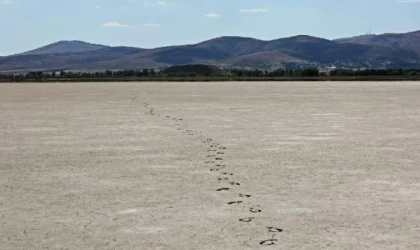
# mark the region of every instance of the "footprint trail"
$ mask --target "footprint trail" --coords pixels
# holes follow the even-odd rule
[[[182,131],[188,136],[200,140],[203,144],[207,146],[207,154],[203,160],[204,164],[208,169],[210,173],[218,174],[217,180],[231,186],[231,188],[223,187],[224,186],[215,189],[217,193],[234,192],[236,188],[242,187],[241,183],[235,181],[234,178],[235,174],[228,171],[228,167],[224,160],[227,148],[218,143],[212,138],[205,137],[202,132],[191,129],[186,121],[182,118],[173,117],[169,115],[165,115],[159,114],[149,103],[145,102],[143,104],[146,110],[145,115],[163,117],[159,119],[165,119],[172,122],[177,132]],[[279,234],[283,232],[283,229],[267,225],[265,229],[267,234],[271,235],[271,238],[257,242],[255,244],[263,247],[277,245],[279,241],[277,238]],[[259,205],[251,205],[247,212],[253,215],[257,215],[263,213],[263,209],[261,209]],[[248,217],[238,219],[239,223],[251,223],[258,219],[250,216]],[[231,206],[244,204],[243,200],[236,200],[225,203],[225,205]],[[248,199],[255,196],[249,194],[239,193],[236,196],[240,198]],[[139,102],[139,98],[132,98],[133,101]]]

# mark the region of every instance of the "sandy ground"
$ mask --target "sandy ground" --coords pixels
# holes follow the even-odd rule
[[[0,249],[318,249],[420,249],[420,83],[339,83],[113,83],[53,84],[0,84]]]

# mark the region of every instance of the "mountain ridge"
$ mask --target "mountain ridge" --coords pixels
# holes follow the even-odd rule
[[[18,54],[16,55],[31,55],[52,54],[56,54],[72,52],[83,52],[101,49],[105,48],[110,46],[88,43],[83,41],[73,40],[62,40],[48,45]]]
[[[363,36],[333,40],[305,35],[301,35],[271,40],[261,40],[254,38],[234,36],[219,37],[194,44],[145,49],[133,47],[114,47],[77,41],[62,41],[20,54],[0,58],[0,72],[18,72],[37,71],[70,70],[78,71],[89,70],[93,71],[110,69],[115,70],[153,68],[158,69],[176,65],[195,64],[212,64],[221,67],[240,67],[249,68],[272,69],[294,65],[301,67],[307,65],[323,67],[331,66],[346,67],[420,67],[420,51],[412,48],[420,38],[420,31],[397,34],[397,42],[394,35],[373,35],[367,38]],[[379,42],[371,37],[378,37],[387,42]],[[395,43],[390,43],[391,39]]]
[[[377,35],[371,34],[352,37],[347,38],[337,39],[334,41],[341,43],[353,43],[369,45],[379,45],[389,47],[411,49],[420,52],[420,29],[419,31],[415,31],[404,33],[386,33]]]

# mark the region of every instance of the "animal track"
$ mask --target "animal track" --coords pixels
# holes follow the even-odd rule
[[[249,218],[245,218],[238,220],[241,222],[248,223],[254,220],[254,217],[247,217]]]
[[[275,245],[278,240],[276,239],[268,239],[270,240],[265,240],[260,242],[260,245],[264,246],[268,246]]]
[[[267,228],[269,231],[270,232],[276,233],[283,232],[283,230],[278,228],[272,227],[267,227]]]
[[[191,129],[183,119],[178,118],[167,115],[165,116],[178,131],[183,131],[189,136],[196,136],[195,138],[204,144],[206,144],[207,150],[207,158],[213,158],[205,160],[205,164],[213,164],[208,166],[211,172],[217,172],[221,173],[217,181],[225,181],[227,182],[221,185],[241,186],[240,182],[231,181],[229,176],[234,176],[232,172],[218,172],[227,168],[223,161],[224,161],[226,147],[221,146],[221,144],[217,143],[211,138],[205,138],[202,132]],[[271,239],[264,240],[259,242],[259,245],[264,246],[269,246],[276,245],[279,240],[274,238],[277,234],[283,232],[283,229],[269,226],[265,228],[273,235]],[[164,116],[158,113],[149,103],[144,102],[144,106],[146,110],[146,115],[153,116]],[[263,212],[258,205],[249,208],[249,212],[255,214]],[[255,217],[245,217],[238,220],[243,223],[250,223],[254,221]],[[232,201],[225,204],[229,205],[237,205],[245,203],[240,200],[236,201]],[[224,187],[216,189],[217,192],[227,192],[231,190],[231,188]],[[240,193],[237,197],[244,198],[250,198],[254,196],[248,194]],[[139,101],[136,97],[132,101]]]
[[[231,176],[235,175],[232,173],[225,172],[221,173],[223,175]]]
[[[231,201],[233,202],[228,202],[227,205],[241,204],[244,202],[242,201]]]
[[[250,208],[249,212],[250,211],[252,213],[260,213],[263,211],[260,209],[254,208]]]

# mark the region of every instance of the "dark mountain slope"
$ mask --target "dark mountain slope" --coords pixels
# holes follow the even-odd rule
[[[83,52],[96,50],[106,48],[107,46],[102,45],[92,44],[80,41],[60,41],[55,43],[33,50],[20,54],[21,55],[34,55],[51,54],[66,53],[70,53]]]
[[[249,54],[254,53],[257,51],[261,51],[266,42],[258,39],[241,37],[231,37],[225,36],[227,37],[222,37],[213,39],[200,43],[194,46],[197,48],[209,49],[214,51],[218,51],[223,54],[228,55],[229,57],[246,55]]]
[[[420,67],[420,52],[410,49],[398,47],[408,44],[413,44],[420,32],[404,34],[398,34],[404,38],[393,46],[371,44],[352,43],[341,41],[332,41],[325,39],[303,35],[269,41],[264,41],[251,38],[235,37],[222,37],[191,45],[166,47],[154,49],[143,49],[127,47],[104,47],[97,49],[98,44],[82,48],[76,46],[70,50],[86,50],[75,52],[66,52],[55,44],[47,46],[40,50],[27,54],[22,54],[0,58],[0,71],[24,72],[38,70],[55,70],[59,69],[80,70],[128,69],[161,68],[175,65],[196,64],[210,64],[228,67],[244,67],[269,69],[281,67],[288,63],[299,63],[306,65],[332,64],[369,67]],[[372,36],[364,39],[373,40]],[[42,54],[51,51],[55,53]],[[87,45],[80,42],[76,44]]]
[[[95,65],[103,62],[117,60],[125,56],[140,53],[141,49],[126,47],[107,47],[103,49],[85,52],[71,53],[48,54],[34,55],[23,55],[11,56],[0,59],[0,71],[23,70],[33,71],[38,70],[47,70],[70,69],[75,68],[82,69],[91,65]]]
[[[377,61],[381,60],[398,61],[414,61],[420,59],[417,53],[411,50],[396,48],[392,48],[381,46],[346,43],[339,43],[325,39],[307,36],[296,36],[288,38],[275,40],[268,43],[264,49],[269,50],[274,49],[279,50],[290,56],[304,60],[325,63],[340,61]]]
[[[253,68],[268,69],[276,69],[283,68],[285,63],[292,63],[303,62],[303,60],[290,56],[281,51],[269,51],[259,52],[242,56],[231,58],[233,59],[228,59],[218,63],[218,65],[225,67]]]
[[[161,49],[152,55],[157,62],[169,64],[190,64],[200,62],[225,60],[237,56],[253,53],[261,49],[261,48],[265,41],[249,38],[237,37],[222,37],[210,40],[198,44],[165,48]]]
[[[420,51],[420,31],[413,32],[397,34],[393,34],[371,35],[365,35],[347,38],[335,40],[338,42],[341,43],[352,43],[370,45],[377,45],[390,47],[397,48],[411,49],[412,50]]]

